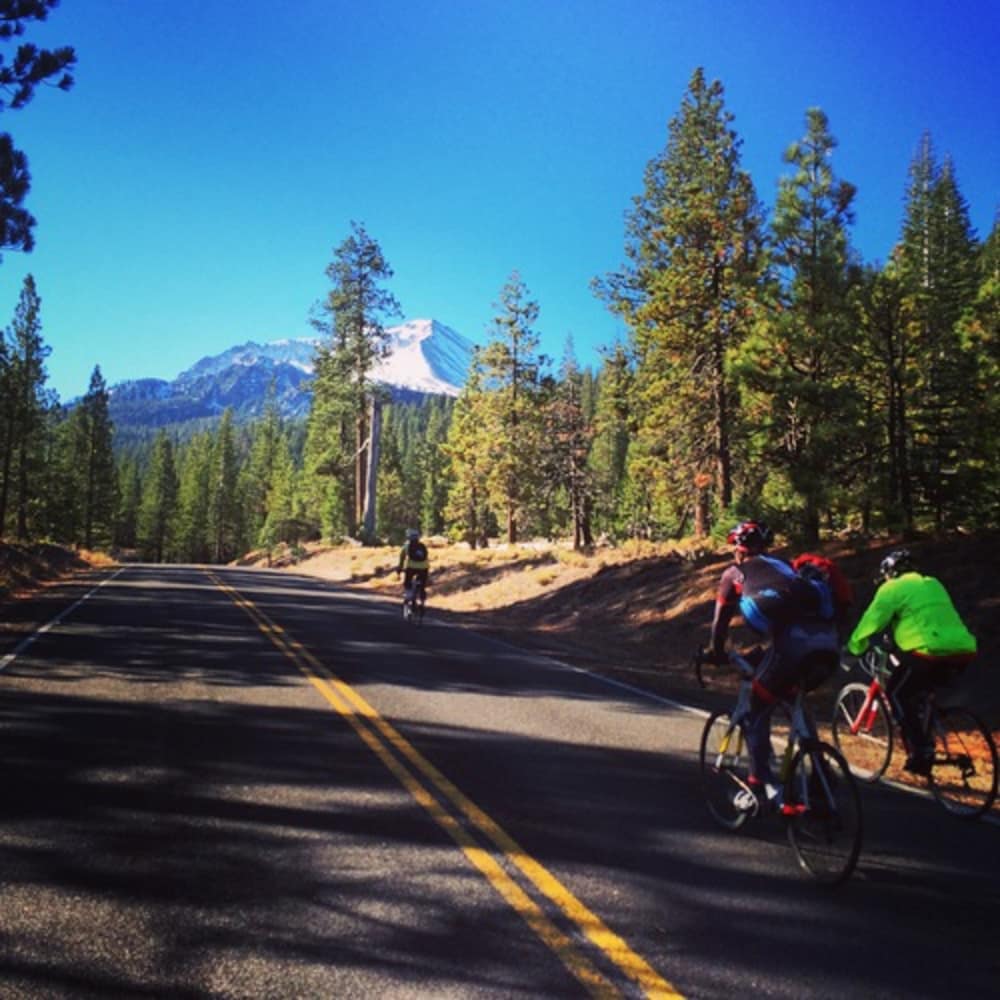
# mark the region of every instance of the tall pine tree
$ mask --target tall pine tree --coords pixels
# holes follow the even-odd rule
[[[781,179],[773,222],[773,259],[780,273],[779,304],[742,347],[739,374],[752,391],[744,406],[754,408],[753,424],[758,453],[774,479],[782,479],[792,495],[783,497],[772,481],[767,497],[772,507],[784,507],[785,523],[799,522],[802,535],[809,544],[818,541],[821,513],[828,509],[834,485],[844,478],[836,458],[852,462],[857,444],[849,433],[857,427],[855,398],[849,379],[853,373],[849,342],[856,328],[853,294],[861,273],[850,247],[848,228],[852,223],[855,186],[836,177],[831,163],[836,144],[824,112],[814,107],[806,113],[806,134],[786,150],[784,160],[795,172]]]
[[[357,535],[367,498],[365,494],[370,456],[369,424],[373,395],[379,390],[372,378],[375,365],[389,353],[388,336],[382,324],[383,318],[400,314],[397,300],[381,284],[394,275],[378,244],[359,223],[352,223],[352,233],[334,250],[334,259],[325,271],[332,287],[316,310],[313,326],[326,338],[317,351],[308,434],[306,444],[307,475],[312,479],[311,497],[329,534],[342,529]]]
[[[738,417],[736,387],[730,368],[731,357],[755,320],[766,264],[763,252],[762,213],[751,179],[740,165],[740,143],[725,105],[722,84],[708,81],[700,67],[692,76],[678,114],[671,121],[666,149],[646,168],[644,193],[637,197],[626,225],[625,268],[595,285],[598,293],[630,328],[636,364],[632,401],[638,431],[629,475],[653,487],[663,520],[670,518],[676,531],[693,511],[695,532],[702,535],[709,529],[712,502],[727,509],[733,502],[734,435]]]

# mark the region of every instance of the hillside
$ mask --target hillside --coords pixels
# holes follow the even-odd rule
[[[699,691],[689,667],[693,650],[707,641],[716,583],[730,557],[724,552],[683,551],[664,546],[602,551],[588,557],[553,547],[496,548],[478,552],[432,544],[432,584],[428,601],[434,618],[487,632],[512,643],[545,651],[565,661],[646,689],[707,705],[733,686],[724,676],[713,682],[713,692]],[[1000,664],[993,665],[1000,645],[1000,589],[993,569],[1000,554],[1000,534],[908,544],[923,569],[945,581],[979,641],[983,656],[966,674],[966,694],[995,729],[1000,732]],[[400,588],[395,576],[396,549],[312,548],[302,561],[281,568],[395,596]],[[854,587],[860,612],[870,599],[878,564],[898,543],[887,542],[856,549],[844,544],[822,548],[838,560]]]

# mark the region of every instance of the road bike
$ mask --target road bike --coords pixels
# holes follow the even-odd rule
[[[920,715],[922,730],[934,747],[930,769],[926,777],[931,793],[946,811],[961,818],[977,819],[991,808],[997,796],[998,753],[989,729],[975,713],[963,707],[939,705],[935,691],[931,691],[921,700]],[[900,660],[894,652],[880,645],[874,645],[858,659],[858,666],[869,676],[869,681],[848,683],[837,693],[831,725],[834,743],[843,754],[856,776],[874,784],[882,777],[892,762],[896,732],[903,750],[907,749],[897,722],[901,711],[885,686],[891,670],[899,666]],[[853,664],[845,662],[844,669],[850,670]]]
[[[781,789],[780,805],[772,810],[766,802],[761,803],[748,782],[750,759],[743,725],[749,712],[754,668],[743,655],[730,651],[729,662],[740,674],[739,692],[734,709],[713,712],[706,721],[701,738],[699,756],[702,787],[710,814],[721,826],[732,831],[740,830],[749,820],[771,810],[786,825],[787,836],[801,869],[822,884],[835,885],[847,880],[856,866],[862,843],[862,813],[859,789],[843,756],[830,745],[819,740],[802,688],[779,700],[777,710],[787,715],[788,731],[785,745],[776,769]],[[735,804],[740,793],[753,794],[757,807],[744,812]],[[695,653],[695,670],[700,685],[707,686],[702,673],[703,653]]]
[[[403,613],[404,621],[413,624],[421,624],[424,616],[426,601],[426,589],[424,583],[418,579],[413,577],[409,586],[404,588],[403,603]]]

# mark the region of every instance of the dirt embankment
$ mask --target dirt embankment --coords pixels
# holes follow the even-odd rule
[[[532,546],[474,551],[432,543],[429,605],[435,616],[488,632],[516,644],[543,650],[569,662],[656,692],[705,703],[713,699],[697,688],[690,667],[692,651],[707,641],[717,579],[729,560],[728,553],[653,547],[606,551],[583,557],[554,547]],[[995,729],[1000,731],[1000,585],[995,567],[1000,559],[1000,533],[907,543],[920,569],[943,580],[980,644],[981,655],[964,680],[964,694]],[[396,595],[396,549],[315,548],[287,570]],[[843,543],[821,546],[820,551],[837,559],[855,589],[856,617],[870,601],[880,560],[900,542],[889,541],[854,545]],[[715,697],[732,688],[723,678],[717,682]],[[789,557],[795,553],[780,549],[775,554]]]
[[[0,601],[13,598],[79,571],[110,562],[108,558],[99,554],[78,551],[47,543],[30,543],[21,544],[0,542]]]

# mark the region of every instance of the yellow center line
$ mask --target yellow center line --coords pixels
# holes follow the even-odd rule
[[[437,785],[436,774],[446,786],[438,789],[450,799],[456,794],[497,832],[503,832],[445,779],[392,727],[352,689],[334,676],[303,646],[272,621],[249,600],[214,574],[210,574],[213,582],[250,616],[262,633],[292,661],[327,701],[352,727],[361,739],[409,793],[453,840],[505,901],[515,910],[585,988],[589,994],[602,1000],[620,997],[621,993],[577,948],[571,939],[548,918],[539,906],[510,876],[490,853],[478,845],[462,824],[457,821],[402,763],[359,715],[370,723],[375,722],[389,742],[413,762],[422,761],[426,767],[419,768]],[[679,997],[665,982],[666,991],[649,992],[650,996]],[[519,858],[501,848],[511,861],[524,872],[524,857]],[[545,873],[564,896],[574,899],[552,876]],[[363,704],[366,708],[359,712],[352,709],[350,702]],[[552,887],[537,886],[552,899]],[[540,872],[545,869],[534,863]]]

